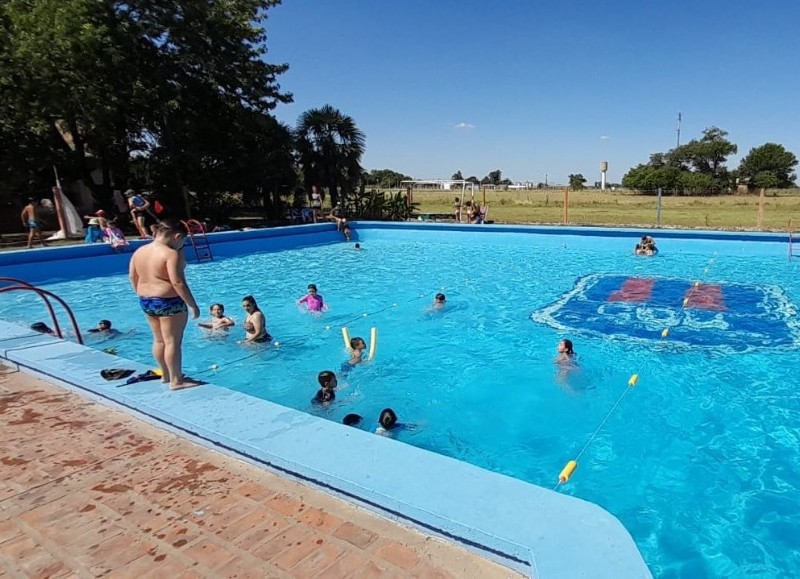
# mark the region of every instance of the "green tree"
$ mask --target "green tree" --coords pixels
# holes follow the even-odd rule
[[[457,171],[457,172],[452,175],[451,180],[462,180],[464,179],[460,170]]]
[[[366,176],[367,185],[375,185],[380,188],[385,189],[396,188],[401,186],[401,182],[405,180],[411,180],[412,178],[401,173],[388,169],[383,169],[379,170],[371,170]]]
[[[767,143],[759,147],[752,148],[748,154],[741,160],[738,171],[741,178],[751,186],[767,188],[784,188],[793,187],[796,177],[794,170],[798,163],[796,156],[779,144]]]
[[[362,172],[360,161],[365,148],[365,135],[357,127],[353,119],[327,104],[318,109],[312,109],[303,113],[300,118],[295,132],[300,163],[302,167],[307,189],[314,183],[327,188],[333,204],[340,200],[340,195],[352,191]]]
[[[726,139],[728,132],[716,127],[711,127],[704,130],[702,138],[693,140],[670,151],[667,155],[670,165],[681,167],[686,170],[693,170],[698,173],[711,176],[711,190],[720,190],[730,185],[725,164],[729,155],[734,154],[738,151],[738,146]]]
[[[571,174],[568,176],[570,187],[574,190],[580,190],[584,189],[584,184],[586,180],[582,174]]]
[[[654,166],[649,164],[647,165],[639,165],[628,172],[622,179],[622,184],[624,187],[640,191],[654,191],[660,188],[667,190],[677,190],[680,186],[680,180],[681,176],[684,172],[678,168],[665,165]]]
[[[89,0],[8,0],[0,5],[0,129],[8,138],[20,137],[29,152],[36,151],[36,157],[27,159],[17,170],[51,183],[52,165],[58,165],[66,179],[82,179],[87,186],[92,186],[90,172],[102,164],[111,165],[143,129],[141,99],[144,95],[140,85],[127,77],[136,76],[135,55],[137,38],[125,32],[112,3]],[[105,181],[110,181],[110,167],[102,166]]]
[[[16,182],[44,178],[56,163],[64,176],[91,184],[90,171],[101,168],[106,194],[112,186],[125,186],[134,159],[147,158],[148,173],[179,208],[186,205],[186,189],[197,189],[209,174],[198,167],[233,175],[233,166],[227,165],[242,149],[239,137],[246,141],[270,125],[267,114],[280,102],[291,102],[291,95],[280,92],[276,79],[287,67],[266,62],[266,11],[279,0],[230,0],[204,3],[193,0],[129,0],[123,3],[106,0],[7,0],[0,4],[0,143],[5,149],[0,164],[0,179],[16,174]],[[24,152],[6,156],[5,143],[24,142]],[[241,123],[249,113],[260,115],[261,122]],[[221,142],[209,143],[211,135]]]

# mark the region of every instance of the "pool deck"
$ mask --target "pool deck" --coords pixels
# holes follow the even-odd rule
[[[0,367],[0,577],[88,577],[110,575],[118,577],[332,577],[521,577],[518,573],[437,538],[431,537],[377,516],[351,504],[198,445],[123,413],[22,373]]]

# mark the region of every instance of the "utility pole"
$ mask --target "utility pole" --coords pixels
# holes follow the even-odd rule
[[[677,134],[677,147],[680,147],[680,137],[681,127],[682,115],[679,111],[678,115]]]

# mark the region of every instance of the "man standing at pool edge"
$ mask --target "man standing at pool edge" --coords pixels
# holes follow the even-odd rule
[[[136,250],[131,259],[129,271],[130,280],[153,334],[152,353],[162,373],[162,382],[169,383],[172,390],[188,388],[202,384],[184,376],[182,372],[182,355],[181,346],[184,332],[188,319],[188,309],[191,308],[193,319],[199,318],[199,309],[184,276],[186,263],[183,251],[186,232],[181,224],[163,220],[156,225],[154,241]]]

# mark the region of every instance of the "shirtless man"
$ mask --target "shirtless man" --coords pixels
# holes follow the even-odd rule
[[[184,276],[186,263],[183,251],[186,233],[181,224],[169,221],[157,223],[155,241],[136,250],[131,259],[129,273],[130,280],[153,334],[152,353],[162,373],[162,382],[169,383],[172,391],[196,386],[201,384],[184,376],[182,372],[182,358],[181,345],[188,318],[188,309],[192,310],[193,320],[199,317],[199,309]]]
[[[35,202],[33,198],[29,198],[28,203],[24,208],[21,214],[22,223],[28,230],[28,241],[27,248],[32,248],[32,244],[34,235],[35,233],[40,244],[44,247],[45,245],[41,233],[40,225],[35,213]]]

